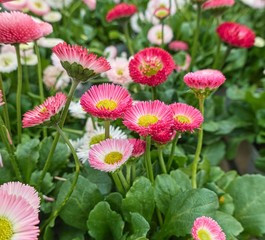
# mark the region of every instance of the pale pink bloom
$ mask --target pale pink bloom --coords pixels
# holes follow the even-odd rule
[[[208,0],[202,4],[202,9],[207,10],[213,9],[217,9],[226,7],[230,7],[234,5],[235,3],[235,1],[233,0]]]
[[[161,20],[165,18],[170,15],[170,9],[162,5],[156,9],[154,13],[154,14],[157,18]]]
[[[43,33],[38,23],[35,22],[32,18],[32,17],[26,14],[19,12],[3,12],[1,13],[0,14],[0,33],[1,31],[0,39],[0,43],[10,44],[19,43],[25,43],[33,41],[39,38],[43,35]]]
[[[62,66],[60,60],[55,53],[52,53],[51,57],[52,63],[52,64],[58,68],[59,69],[63,71],[65,71],[65,70]]]
[[[32,187],[19,182],[9,182],[2,185],[0,185],[0,191],[2,190],[7,192],[10,195],[14,195],[18,197],[20,197],[27,201],[29,204],[35,211],[37,214],[39,211],[40,199],[38,195],[38,192]]]
[[[184,77],[184,81],[186,84],[188,86],[193,89],[215,89],[222,85],[225,81],[226,79],[224,75],[218,70],[209,69],[205,69],[203,70],[199,70],[195,72],[191,72],[186,74]]]
[[[172,110],[174,122],[174,127],[176,131],[181,132],[189,131],[192,132],[200,127],[203,122],[204,119],[200,111],[192,106],[182,103],[174,103],[170,105],[170,109]]]
[[[99,143],[94,145],[90,148],[89,155],[89,162],[90,166],[101,171],[109,172],[113,172],[120,168],[130,157],[132,153],[133,149],[133,145],[126,139],[107,139]]]
[[[11,11],[21,11],[25,8],[27,4],[27,0],[15,0],[17,1],[13,1],[3,2],[3,7],[8,10]]]
[[[0,3],[10,2],[11,1],[15,1],[13,0],[0,0]]]
[[[3,96],[1,88],[0,90],[0,106],[4,105],[6,103],[4,102],[3,101]]]
[[[50,120],[51,118],[59,113],[66,103],[67,97],[65,94],[61,93],[57,93],[55,96],[49,97],[45,100],[43,104],[37,106],[32,110],[26,112],[23,116],[22,122],[23,126],[23,128],[31,127],[42,124]]]
[[[195,220],[191,231],[193,239],[196,240],[202,240],[206,239],[213,240],[226,240],[226,237],[221,228],[216,221],[209,217],[201,216],[203,217],[200,217]]]
[[[146,149],[146,143],[145,141],[140,139],[132,138],[133,139],[128,139],[131,144],[133,145],[133,149],[132,154],[131,156],[137,158],[144,154]]]
[[[145,17],[143,13],[141,12],[139,12],[135,14],[130,18],[130,23],[131,27],[134,32],[139,33],[142,31],[142,26],[141,26],[145,21]],[[159,22],[155,23],[158,24],[158,23]]]
[[[265,0],[241,0],[243,3],[253,8],[260,9],[261,9],[265,8]]]
[[[43,37],[38,40],[37,41],[38,46],[46,48],[52,48],[56,46],[58,44],[63,42],[63,40],[59,38],[47,38]],[[63,68],[58,57],[53,53],[52,54],[51,59],[56,58],[56,63],[59,63],[55,66],[59,65],[63,70]]]
[[[95,85],[90,88],[87,92],[82,95],[80,102],[82,106],[85,111],[93,116],[100,118],[106,119],[110,119],[114,120],[118,118],[121,118],[126,110],[131,107],[132,103],[131,97],[128,91],[124,88],[118,85],[110,84],[102,84],[100,85]]]
[[[47,13],[48,14],[43,15],[43,20],[47,22],[53,23],[58,22],[62,19],[62,14],[60,12],[56,11],[51,11]]]
[[[108,59],[112,59],[116,57],[118,52],[117,48],[115,46],[111,45],[111,46],[106,47],[104,51],[104,54],[103,55]]]
[[[35,15],[42,16],[48,13],[49,11],[50,13],[50,6],[43,0],[28,0],[27,2],[27,6],[29,10],[35,14]]]
[[[52,33],[53,32],[53,28],[52,25],[46,22],[41,22],[40,21],[39,26],[42,32],[42,37],[44,37]]]
[[[175,40],[171,42],[170,42],[168,46],[169,49],[175,51],[181,51],[181,50],[185,51],[189,49],[189,47],[187,43],[183,41],[179,41]]]
[[[95,10],[96,8],[96,0],[83,0],[83,2],[87,5],[90,10]]]
[[[162,44],[162,24],[158,24],[150,28],[147,35],[147,38],[151,44],[160,45]],[[166,44],[168,44],[173,38],[173,32],[170,26],[165,24],[164,27],[163,43]]]
[[[5,44],[1,46],[1,53],[11,52],[16,53],[16,50],[14,46],[9,44]]]
[[[46,196],[47,195],[43,195],[43,199],[48,202],[54,202],[55,200],[55,198]]]
[[[173,123],[172,113],[169,106],[158,100],[153,101],[146,101],[140,102],[134,105],[124,113],[123,124],[129,129],[138,133],[142,136],[152,135],[155,131],[160,131],[163,129],[172,127]]]
[[[128,83],[132,82],[129,72],[129,61],[125,58],[119,58],[119,57],[115,59],[109,59],[110,65],[111,65],[111,69],[108,71],[106,73],[107,78],[112,82],[118,84],[125,85],[123,86],[130,84]]]
[[[39,224],[39,220],[35,210],[23,197],[11,194],[4,190],[0,190],[0,197],[1,201],[0,212],[1,234],[1,239],[8,239],[31,240],[37,240],[39,233],[39,228],[35,225]]]
[[[184,63],[181,64],[177,63],[176,64],[176,68],[174,68],[178,71],[184,71],[188,70],[191,62],[191,56],[187,53],[186,52],[185,57]]]

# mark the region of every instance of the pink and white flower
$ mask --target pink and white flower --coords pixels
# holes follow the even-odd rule
[[[147,36],[147,38],[151,44],[160,45],[162,44],[162,26],[164,27],[163,42],[164,44],[168,44],[173,38],[173,32],[170,26],[165,24],[166,25],[159,24],[157,25],[155,25],[149,29]]]
[[[89,162],[90,166],[101,171],[109,172],[113,172],[120,168],[130,157],[132,153],[133,149],[133,145],[126,139],[107,139],[97,144],[93,145],[90,150],[89,153]]]
[[[96,8],[96,2],[97,4],[96,0],[83,0],[83,2],[87,5],[90,10],[95,10]]]
[[[129,141],[133,146],[132,157],[138,158],[139,157],[145,153],[146,147],[146,143],[145,141],[140,139],[132,138],[133,139],[128,139]]]
[[[185,51],[189,49],[189,47],[187,43],[183,41],[179,41],[175,40],[173,41],[168,44],[168,48],[171,50],[176,51]]]
[[[35,15],[42,16],[48,13],[49,11],[50,13],[50,7],[47,2],[46,2],[43,0],[28,0],[27,2],[27,6],[29,10],[35,14]]]
[[[207,10],[212,10],[210,9],[214,10],[216,9],[232,7],[235,3],[235,1],[233,0],[208,0],[202,4],[202,9]]]
[[[4,8],[10,11],[22,11],[25,7],[26,9],[27,4],[27,0],[18,0],[14,1],[3,1],[3,4]]]
[[[265,8],[265,1],[263,0],[254,0],[256,1],[250,0],[241,0],[242,2],[252,8],[261,9]]]

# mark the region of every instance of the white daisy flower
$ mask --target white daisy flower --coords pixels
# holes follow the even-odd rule
[[[62,14],[60,12],[56,11],[51,11],[49,12],[43,16],[43,19],[44,21],[52,23],[60,21],[62,18]]]
[[[46,48],[52,48],[58,44],[62,42],[63,42],[63,40],[59,38],[47,38],[43,37],[38,40],[37,41],[38,46]]]
[[[17,69],[17,61],[16,54],[12,52],[5,52],[0,54],[0,72],[5,73],[9,73]]]
[[[80,119],[85,119],[86,117],[86,112],[85,112],[80,104],[80,101],[76,102],[72,101],[70,104],[69,109],[70,115],[75,118]]]

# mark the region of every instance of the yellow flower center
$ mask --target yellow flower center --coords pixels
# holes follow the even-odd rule
[[[104,100],[99,101],[96,105],[97,108],[100,109],[105,108],[103,109],[109,110],[111,111],[116,109],[117,105],[117,104],[118,103],[113,100],[106,99]]]
[[[200,240],[211,240],[212,239],[210,234],[207,230],[203,229],[200,229],[198,232],[198,236]]]
[[[175,117],[176,120],[181,123],[191,123],[190,119],[186,116],[184,115],[179,115]]]
[[[122,76],[123,74],[123,69],[118,69],[117,71],[117,75]]]
[[[11,239],[13,235],[13,227],[11,223],[7,218],[1,217],[0,218],[0,240],[11,240]]]
[[[42,3],[39,2],[35,2],[34,4],[36,7],[37,8],[42,9]]]
[[[93,136],[90,141],[89,144],[89,146],[91,146],[95,144],[99,143],[104,140],[105,140],[105,134],[99,134],[94,136]]]
[[[161,40],[162,38],[162,32],[160,31],[159,30],[156,34],[157,39]]]
[[[154,115],[146,114],[148,115],[145,115],[141,116],[138,120],[138,125],[145,127],[147,127],[158,122],[159,119]]]
[[[163,68],[163,64],[162,63],[159,59],[155,58],[154,58],[147,60],[143,61],[139,68],[142,74],[148,77],[150,77],[156,74],[157,74],[157,72]]]
[[[105,157],[104,162],[108,164],[113,164],[122,160],[123,155],[119,152],[112,152],[108,153]]]
[[[47,108],[46,107],[42,107],[40,111],[42,113],[43,113],[47,112]]]

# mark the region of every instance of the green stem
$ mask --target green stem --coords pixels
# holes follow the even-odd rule
[[[68,128],[63,128],[63,131],[66,132],[75,134],[79,135],[83,135],[84,133],[84,131],[74,129]]]
[[[39,48],[36,41],[34,41],[34,46],[35,52],[37,56],[38,62],[37,66],[38,78],[39,89],[40,101],[42,104],[44,101],[44,91],[43,86],[42,71],[41,58]],[[44,127],[43,130],[43,136],[46,137],[47,137],[47,128]]]
[[[74,148],[71,143],[65,135],[58,125],[56,125],[57,132],[58,132],[70,149],[73,155],[75,163],[75,175],[70,189],[62,202],[54,212],[53,210],[53,212],[48,219],[44,224],[41,229],[42,230],[47,226],[49,225],[51,221],[57,217],[62,209],[68,201],[72,194],[77,183],[79,175],[80,169],[80,163]]]
[[[200,158],[201,148],[202,150],[203,134],[203,126],[201,126],[198,133],[198,139],[197,146],[194,159],[192,165],[192,186],[195,190],[197,187],[197,180],[196,182],[197,171],[198,163]],[[204,97],[200,97],[202,98],[199,98],[199,109],[201,112],[203,116],[204,114]]]
[[[5,92],[3,84],[2,76],[0,72],[0,89],[2,90],[2,94],[3,102],[4,102],[6,103],[2,106],[3,108],[3,115],[5,124],[10,134],[11,134],[11,130],[9,116],[7,103],[6,99]]]
[[[19,44],[15,44],[16,53],[18,66],[17,73],[17,91],[16,98],[16,102],[17,120],[16,118],[17,124],[17,129],[18,143],[22,142],[21,141],[22,129],[21,112],[21,100],[22,82],[22,68],[20,54],[20,46]]]
[[[163,220],[162,215],[158,208],[156,206],[156,212],[159,224],[161,227],[163,224]]]
[[[151,150],[151,136],[147,136],[146,139],[146,147],[145,158],[147,169],[149,179],[153,184],[154,182],[154,178],[152,166],[151,157],[150,148]]]
[[[14,171],[17,179],[21,182],[23,182],[23,179],[17,163],[14,151],[14,149],[13,145],[9,142],[7,134],[10,134],[7,132],[8,130],[4,124],[2,117],[0,115],[0,135],[9,155],[9,158]]]
[[[50,166],[52,159],[54,153],[60,136],[59,132],[57,130],[57,132],[54,139],[49,153],[43,169],[38,182],[38,187],[40,191],[41,188],[42,182]],[[64,124],[72,98],[76,88],[79,82],[77,81],[72,81],[72,83],[68,96],[65,106],[63,110],[59,124],[59,127],[62,128]]]
[[[121,168],[119,171],[118,169],[118,175],[123,186],[126,192],[128,191],[130,187],[122,172]]]
[[[228,45],[225,53],[223,59],[222,64],[221,64],[219,69],[222,70],[223,66],[224,67],[226,60],[230,53],[232,49],[232,47]]]
[[[131,184],[131,176],[132,170],[131,172],[132,168],[132,164],[131,163],[127,163],[126,166],[126,180],[129,185]]]
[[[162,31],[161,32],[161,48],[164,48],[164,20],[161,20]]]
[[[124,194],[125,192],[123,188],[122,184],[118,175],[117,172],[113,172],[115,173],[111,173],[112,177],[117,189],[120,193]]]
[[[132,182],[135,180],[136,176],[136,167],[135,163],[133,163],[131,169],[132,178]]]
[[[157,93],[155,85],[154,87],[151,87],[152,95],[152,99],[153,101],[157,99]]]
[[[179,133],[176,133],[176,135],[173,141],[172,142],[171,151],[170,156],[167,163],[167,171],[170,171],[171,166],[173,162],[173,160],[175,149],[177,145],[178,140],[180,135]]]
[[[131,40],[129,33],[128,21],[126,21],[123,25],[124,32],[127,46],[130,54],[132,56],[134,55],[134,51]]]
[[[109,120],[105,120],[105,139],[111,138],[110,137],[110,121]]]
[[[159,160],[160,167],[162,171],[162,173],[165,173],[166,175],[167,171],[166,166],[164,161],[163,154],[163,148],[162,146],[158,146],[158,150]]]
[[[193,65],[194,65],[197,51],[198,47],[198,41],[200,29],[201,17],[201,5],[199,2],[197,5],[197,15],[196,26],[195,33],[193,41],[192,50],[191,63],[189,69],[189,70],[192,69]]]

